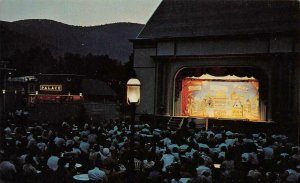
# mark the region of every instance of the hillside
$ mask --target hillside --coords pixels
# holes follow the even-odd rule
[[[56,56],[62,55],[67,52],[83,55],[90,53],[97,55],[107,55],[114,59],[117,59],[123,62],[129,61],[127,60],[132,51],[132,44],[127,40],[136,37],[144,25],[132,23],[116,23],[97,26],[84,27],[78,26],[73,26],[50,20],[45,20],[33,19],[31,20],[24,20],[13,22],[8,22],[0,21],[0,53],[2,57],[6,57],[12,54],[16,49],[25,50],[34,47],[49,48],[52,53]]]

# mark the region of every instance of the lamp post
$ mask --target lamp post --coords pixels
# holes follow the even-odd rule
[[[6,90],[4,89],[2,90],[3,98],[3,119],[5,119],[6,113]]]
[[[2,85],[2,79],[0,82],[0,88],[2,88],[3,100],[3,106],[2,113],[3,111],[2,117],[4,121],[6,118],[6,100],[5,102],[6,98],[5,99],[6,95],[6,87],[7,77],[7,73],[8,71],[15,71],[16,69],[11,68],[7,68],[7,64],[10,62],[6,61],[1,61],[0,59],[0,77],[2,77],[2,73],[1,73],[3,69],[3,88]],[[10,76],[11,72],[9,74]],[[0,120],[2,120],[1,118]]]
[[[130,152],[131,150],[130,157],[130,170],[131,176],[128,177],[131,177],[133,181],[134,179],[134,167],[135,169],[134,160],[134,145],[135,127],[134,129],[135,123],[135,113],[136,107],[140,102],[140,88],[141,84],[139,80],[135,78],[132,78],[128,80],[127,85],[127,104],[130,105],[131,111],[131,123],[130,146]]]

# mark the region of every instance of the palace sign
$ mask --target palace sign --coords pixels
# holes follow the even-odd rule
[[[62,85],[40,85],[40,91],[62,91]]]

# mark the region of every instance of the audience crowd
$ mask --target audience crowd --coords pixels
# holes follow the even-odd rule
[[[181,129],[165,129],[140,122],[134,126],[134,151],[131,151],[130,138],[132,126],[128,122],[112,120],[104,123],[87,123],[80,127],[65,121],[57,126],[45,123],[37,123],[29,125],[6,123],[1,130],[0,173],[0,182],[41,182],[45,183],[66,182],[83,182],[87,179],[80,180],[80,175],[85,175],[89,182],[138,182],[157,183],[161,182],[182,183],[186,182],[195,183],[228,182],[267,182],[271,183],[288,182],[299,182],[300,158],[299,147],[295,144],[286,135],[261,133],[247,134],[216,129],[196,129],[192,123],[183,125]],[[131,161],[134,155],[134,168]]]

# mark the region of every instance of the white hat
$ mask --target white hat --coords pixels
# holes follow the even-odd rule
[[[104,148],[103,151],[103,155],[108,156],[110,152],[109,148]]]
[[[58,168],[58,162],[59,158],[56,156],[53,156],[49,157],[49,158],[47,162],[47,166],[54,171],[56,171]]]

